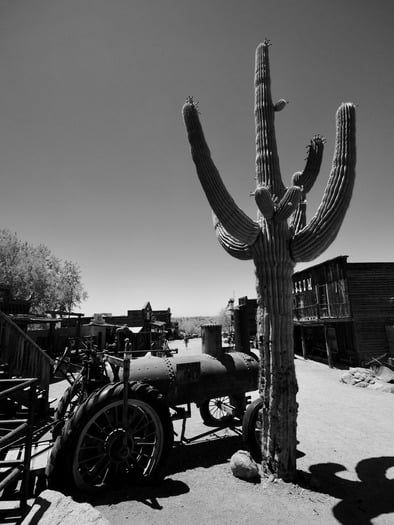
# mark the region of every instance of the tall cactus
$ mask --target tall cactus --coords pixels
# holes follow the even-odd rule
[[[355,177],[355,106],[349,103],[341,104],[336,115],[336,143],[331,173],[320,205],[314,217],[306,224],[306,196],[316,179],[320,168],[324,144],[322,137],[316,135],[309,144],[305,170],[293,175],[291,185],[286,188],[281,177],[274,125],[274,114],[286,105],[286,101],[272,102],[269,63],[269,41],[266,40],[256,48],[255,77],[256,179],[255,201],[257,205],[257,220],[252,220],[238,207],[224,185],[211,157],[202,129],[197,108],[192,99],[188,99],[183,108],[183,116],[197,173],[214,214],[214,227],[219,243],[230,255],[243,260],[253,259],[255,266],[257,297],[257,335],[261,362],[260,393],[263,400],[262,419],[263,423],[262,440],[263,466],[266,472],[286,480],[294,480],[296,471],[297,384],[294,363],[292,292],[292,279],[295,263],[312,260],[321,254],[336,237],[350,201]]]

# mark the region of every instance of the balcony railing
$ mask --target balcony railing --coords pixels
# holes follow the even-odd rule
[[[326,304],[317,304],[306,306],[300,306],[294,308],[294,318],[301,321],[304,320],[312,320],[333,318],[334,319],[342,318],[346,318],[350,317],[350,306],[346,303],[330,303]]]

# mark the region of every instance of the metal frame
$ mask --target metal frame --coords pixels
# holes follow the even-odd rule
[[[188,415],[182,418],[182,426],[180,438],[181,443],[188,444],[193,443],[193,442],[218,432],[225,429],[229,429],[238,435],[242,435],[242,431],[233,425],[225,424],[211,429],[205,432],[199,434],[188,439],[185,434],[186,432],[186,421],[190,416],[190,403],[188,403]]]

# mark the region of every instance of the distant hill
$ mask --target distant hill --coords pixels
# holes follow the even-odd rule
[[[201,325],[210,324],[218,324],[218,316],[195,316],[193,317],[172,317],[172,322],[179,322],[179,331],[187,334],[188,335],[201,335]]]

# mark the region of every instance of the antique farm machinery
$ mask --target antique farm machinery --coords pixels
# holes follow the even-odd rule
[[[48,462],[46,471],[49,487],[68,492],[74,490],[90,492],[115,485],[122,481],[137,481],[146,480],[160,475],[173,447],[174,437],[173,420],[182,420],[181,442],[189,442],[198,437],[205,436],[209,431],[190,439],[185,438],[186,419],[191,416],[191,403],[195,403],[199,408],[204,423],[217,428],[236,424],[241,425],[248,401],[246,394],[257,389],[259,363],[253,353],[231,352],[211,344],[205,353],[193,355],[153,356],[134,359],[128,350],[127,341],[123,357],[106,353],[89,352],[80,373],[64,394],[55,412],[54,443]]]

